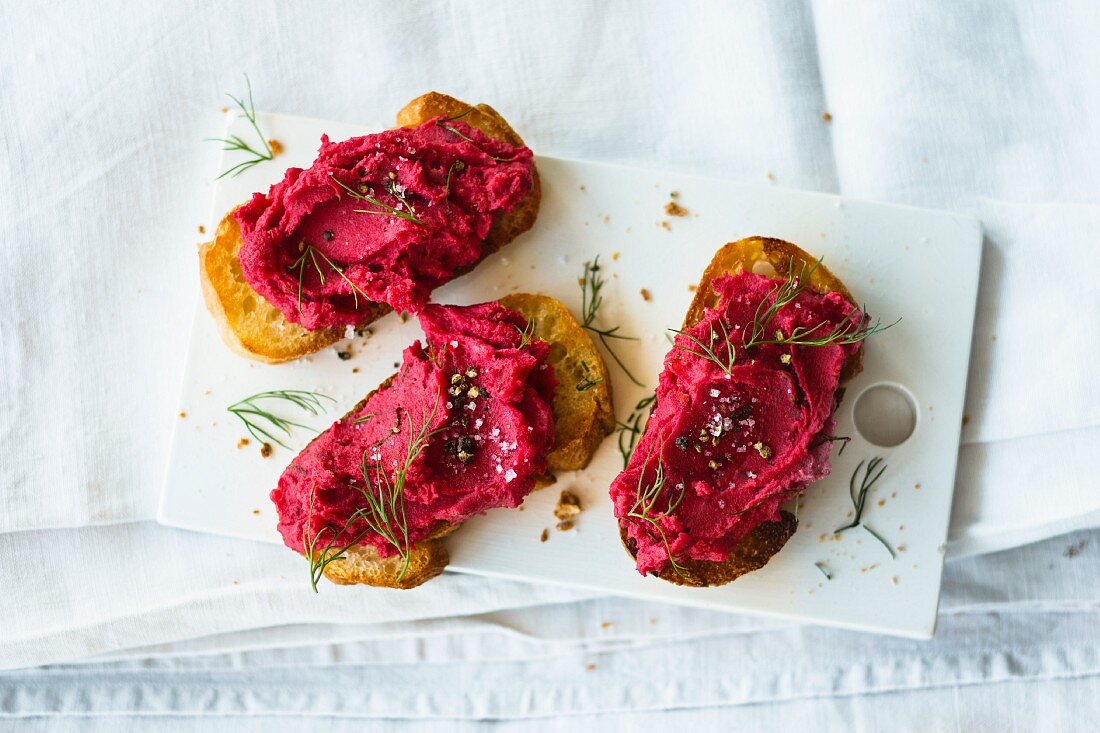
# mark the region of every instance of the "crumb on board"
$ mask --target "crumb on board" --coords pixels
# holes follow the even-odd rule
[[[188,417],[186,411],[180,411],[179,414],[180,419]]]
[[[581,192],[585,192],[586,190],[586,186],[583,184],[582,184],[578,187]]]
[[[350,346],[345,349],[336,349],[337,356],[341,361],[345,361],[350,359],[353,356]]]
[[[830,123],[834,117],[827,110],[822,113],[822,120],[826,123]]]
[[[914,487],[916,490],[920,490],[921,488],[921,483],[917,482],[919,483],[915,483]]]
[[[352,373],[355,374],[360,372],[358,371],[360,371],[358,367],[353,367],[352,369]]]
[[[665,230],[670,231],[671,229],[670,222],[667,220],[663,220],[658,223],[660,227],[664,228]]]
[[[276,157],[282,153],[284,149],[284,147],[281,142],[275,139],[269,139],[267,142],[271,150],[272,156]]]
[[[646,288],[640,288],[640,294],[643,300],[647,302],[651,301],[652,297],[650,291]]]
[[[670,192],[669,196],[671,197],[669,198],[675,199],[679,198],[680,194],[680,192],[675,190]]]
[[[585,669],[588,671],[592,671],[596,669],[597,667],[594,663],[589,663],[585,665]]]
[[[609,621],[605,621],[600,624],[600,628],[605,629],[609,628],[613,626],[613,623]]]
[[[205,226],[200,224],[199,226],[198,224],[198,233],[201,234],[205,234]]]
[[[657,619],[655,617],[651,617],[649,620],[650,625],[651,624],[655,624],[657,623]]]
[[[897,584],[898,586],[898,577],[894,575],[891,579],[891,583],[896,586]]]
[[[407,322],[408,318],[408,313],[404,312],[400,312],[397,317],[398,317],[399,322],[403,324]]]
[[[582,505],[579,499],[575,494],[568,490],[562,490],[557,504],[553,512],[555,517],[563,522],[575,518],[582,510]]]
[[[767,180],[771,181],[775,181],[776,179],[775,174],[769,171],[766,174]]]
[[[962,426],[964,427],[968,425],[970,420],[969,416],[964,414],[962,418]]]
[[[698,285],[694,283],[688,285],[688,291],[691,292],[696,292],[698,289]]]
[[[1075,557],[1082,552],[1087,543],[1084,539],[1075,544],[1068,547],[1065,552],[1065,556],[1069,558]]]
[[[228,112],[228,107],[226,106],[224,106],[220,108],[220,112],[223,114],[229,113]]]
[[[563,532],[568,531],[574,528],[575,522],[571,520],[564,520],[556,524],[556,529]]]
[[[250,440],[247,438],[240,438],[238,441],[236,446],[238,450],[250,444]]]
[[[260,453],[262,457],[266,458],[270,456],[273,452],[273,448],[271,444],[265,441],[260,448]]]
[[[664,206],[665,215],[677,217],[683,217],[688,215],[688,210],[674,201],[670,201]]]
[[[612,253],[612,260],[614,261],[618,261],[622,253],[617,251]]]
[[[259,515],[261,514],[261,510],[257,508],[258,509],[253,509],[251,513],[254,515]]]
[[[549,529],[544,528],[540,535],[540,542],[544,543],[548,541],[550,534]]]
[[[606,214],[605,214],[601,217],[601,221],[607,225],[610,221],[610,216]]]

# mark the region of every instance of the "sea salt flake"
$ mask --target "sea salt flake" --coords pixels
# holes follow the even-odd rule
[[[719,397],[720,393],[718,389],[712,389],[708,392],[712,398],[716,398]]]
[[[517,477],[517,473],[512,469],[510,468],[505,472],[504,477],[506,483],[510,483],[512,481]]]

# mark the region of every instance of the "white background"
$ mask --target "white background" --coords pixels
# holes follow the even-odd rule
[[[704,709],[766,699],[746,693],[777,680],[799,680],[767,700],[920,687],[904,702],[788,703],[782,722],[917,729],[928,717],[972,731],[1013,713],[1025,730],[1037,720],[1065,730],[1068,710],[1095,717],[1098,694],[1082,694],[1080,682],[1029,688],[1030,680],[1096,675],[1097,584],[1092,535],[948,566],[948,592],[983,599],[943,619],[935,647],[888,647],[866,658],[858,685],[819,684],[791,672],[827,659],[847,660],[869,642],[840,633],[812,647],[813,630],[782,632],[783,647],[768,646],[767,631],[657,613],[682,633],[710,633],[702,647],[656,634],[642,613],[629,641],[599,626],[607,609],[564,605],[494,617],[492,609],[571,601],[569,594],[466,578],[443,577],[432,594],[300,595],[300,567],[278,549],[204,538],[152,526],[196,282],[194,250],[218,150],[201,139],[220,130],[221,91],[240,91],[242,71],[251,73],[260,108],[332,119],[376,119],[429,88],[496,105],[540,153],[682,171],[881,200],[945,208],[980,217],[987,233],[955,508],[956,524],[981,530],[954,536],[959,553],[1006,547],[1095,522],[1100,499],[1092,464],[1100,451],[1095,364],[1100,355],[1095,247],[1099,210],[1100,20],[1093,2],[761,2],[679,5],[660,3],[197,3],[8,3],[0,29],[0,214],[5,312],[0,321],[0,619],[0,664],[14,667],[204,638],[203,649],[226,649],[246,638],[287,646],[289,636],[237,630],[316,621],[396,622],[448,613],[473,614],[505,637],[543,613],[554,644],[608,645],[586,698],[568,697],[562,685],[585,674],[584,662],[550,670],[541,661],[501,670],[529,684],[501,701],[453,680],[491,679],[490,667],[466,657],[468,623],[402,627],[419,640],[397,669],[429,677],[406,680],[378,649],[353,677],[377,694],[342,712],[322,704],[325,691],[299,697],[304,663],[317,681],[332,671],[315,658],[262,658],[263,673],[217,657],[201,658],[238,682],[241,692],[210,671],[189,677],[173,664],[130,677],[116,669],[22,673],[0,683],[0,714],[162,711],[176,704],[192,714],[240,715],[272,710],[369,716],[518,717],[532,710],[548,718],[650,707]],[[658,691],[628,682],[671,657],[698,662]],[[386,708],[405,682],[435,691],[439,710]],[[755,705],[737,709],[746,726],[774,720]],[[311,627],[310,649],[350,627]],[[1016,680],[981,697],[955,686]],[[643,645],[649,657],[617,657],[626,643]],[[904,658],[920,658],[922,673],[907,671]],[[522,658],[544,660],[549,652],[527,649]],[[884,670],[905,677],[879,685]],[[683,724],[717,720],[705,712]]]

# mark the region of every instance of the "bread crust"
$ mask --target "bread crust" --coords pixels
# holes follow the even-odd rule
[[[535,336],[551,345],[550,361],[559,380],[552,407],[555,417],[555,441],[547,458],[549,471],[572,470],[586,466],[600,443],[615,427],[610,384],[606,366],[588,334],[563,304],[547,295],[513,294],[500,299],[501,304],[516,311],[533,322]],[[396,555],[383,558],[372,545],[360,545],[347,550],[344,559],[331,562],[324,570],[325,577],[337,584],[360,584],[405,589],[415,587],[440,574],[450,561],[443,539],[459,527],[441,521],[427,538],[415,544],[410,552],[409,565],[403,576],[400,571],[405,561]],[[588,360],[590,371],[603,379],[586,391],[578,391],[573,378],[579,368],[579,360]],[[391,375],[343,417],[358,413],[373,394],[391,385],[396,375]],[[554,482],[551,475],[536,478],[536,489]]]
[[[337,327],[311,331],[289,321],[244,280],[237,257],[242,243],[240,230],[231,210],[220,222],[212,240],[199,246],[199,270],[204,299],[226,344],[237,353],[262,362],[274,364],[296,359],[335,344],[344,337],[345,329]],[[412,127],[438,116],[455,116],[469,110],[463,121],[490,136],[519,147],[525,143],[501,115],[484,103],[473,106],[443,94],[431,92],[409,102],[397,115],[397,126]],[[533,169],[534,187],[512,210],[495,215],[480,259],[455,273],[455,278],[472,271],[482,260],[532,227],[537,217],[541,200],[541,189],[537,169]],[[358,328],[364,327],[393,310],[387,304],[370,303]]]
[[[770,265],[778,276],[785,277],[793,271],[812,268],[819,261],[796,245],[779,239],[760,237],[749,237],[724,245],[715,255],[703,273],[694,298],[686,313],[682,329],[688,329],[702,320],[707,309],[717,306],[718,298],[710,286],[719,277],[753,269],[763,263]],[[691,560],[677,561],[680,572],[667,565],[657,576],[673,584],[697,587],[724,585],[747,573],[762,568],[786,543],[797,529],[798,519],[788,511],[781,511],[779,521],[758,524],[722,561]],[[820,263],[809,279],[810,288],[820,293],[837,292],[855,307],[854,299],[844,283]],[[841,368],[840,385],[844,384],[861,371],[862,348]],[[620,524],[620,538],[629,555],[636,560],[636,546]]]

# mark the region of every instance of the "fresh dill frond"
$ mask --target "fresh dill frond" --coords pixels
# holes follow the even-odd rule
[[[227,138],[209,138],[206,140],[223,143],[223,151],[247,153],[250,157],[237,163],[221,173],[215,180],[219,180],[227,176],[236,177],[245,171],[262,162],[272,160],[275,156],[270,144],[258,126],[249,76],[245,74],[247,89],[247,105],[244,100],[229,93],[225,93],[235,104],[239,108],[241,116],[248,120],[258,140],[263,147],[262,151],[239,136],[234,134]]]
[[[815,567],[819,570],[826,579],[827,580],[832,580],[833,576],[824,563],[819,561],[814,563]]]
[[[602,377],[592,377],[590,369],[587,362],[581,361],[580,365],[584,374],[580,380],[576,383],[576,390],[582,392],[586,391],[603,381]]]
[[[860,526],[876,539],[885,547],[892,557],[896,559],[896,553],[892,546],[879,534],[861,521],[864,512],[869,491],[882,475],[887,466],[881,462],[885,459],[879,457],[875,457],[868,461],[857,489],[856,482],[865,462],[861,460],[850,478],[849,492],[854,511],[853,521],[835,530],[833,534],[839,534],[849,529]]]
[[[474,139],[466,135],[455,127],[444,123],[456,119],[469,113],[469,111],[458,117],[452,118],[450,120],[444,119],[437,121],[436,125],[445,130],[457,136],[464,141],[472,145],[491,159],[497,162],[511,162],[513,158],[504,158],[491,155],[480,148]]]
[[[523,330],[516,326],[514,327],[520,335],[520,344],[516,347],[521,349],[529,345],[533,342],[535,336],[536,322],[534,319],[527,319]]]
[[[325,285],[325,274],[318,261],[318,256],[350,287],[353,298],[354,309],[359,309],[358,298],[360,294],[369,301],[369,297],[363,290],[347,276],[344,269],[335,263],[319,249],[306,243],[299,258],[287,268],[291,270],[297,270],[297,286],[298,312],[302,313],[302,296],[305,270],[307,261],[312,264],[320,280],[321,285]]]
[[[424,416],[415,433],[411,433],[404,457],[395,467],[392,476],[385,466],[369,463],[369,453],[375,446],[370,447],[363,453],[360,469],[363,481],[362,487],[353,481],[349,487],[362,495],[367,504],[353,512],[338,532],[326,525],[311,538],[307,534],[312,522],[314,497],[311,492],[309,513],[303,534],[303,541],[310,564],[311,587],[317,593],[317,585],[328,565],[345,557],[347,552],[372,532],[394,547],[403,562],[396,579],[399,583],[408,571],[412,546],[410,541],[406,505],[405,486],[409,469],[427,447],[431,437],[440,432],[431,430],[440,402],[438,397],[431,411]],[[338,539],[359,522],[363,522],[366,526],[348,542],[340,544]],[[328,541],[318,552],[319,539],[327,530],[330,534]],[[406,408],[407,424],[413,425],[412,414]],[[400,412],[395,430],[400,431]],[[382,440],[388,440],[395,432]]]
[[[291,428],[296,427],[312,430],[309,426],[281,417],[259,406],[258,402],[277,399],[285,401],[315,416],[327,412],[324,400],[335,404],[335,399],[321,393],[301,390],[274,390],[256,393],[231,405],[226,409],[240,419],[252,436],[260,442],[272,441],[285,448],[290,448],[280,438],[273,434],[273,430],[282,431],[288,439],[292,434]]]
[[[646,419],[648,414],[647,409],[653,405],[656,399],[655,394],[642,399],[636,404],[625,422],[619,422],[617,430],[618,434],[617,438],[618,448],[622,457],[624,471],[628,464],[640,435],[644,432]]]
[[[811,327],[797,326],[788,336],[773,327],[776,318],[781,310],[809,288],[810,279],[824,261],[821,257],[809,268],[804,261],[796,274],[793,255],[789,260],[787,277],[760,301],[755,312],[751,329],[746,329],[742,342],[745,349],[764,344],[811,346],[822,346],[832,344],[850,344],[860,342],[871,336],[886,330],[900,322],[900,317],[894,322],[884,326],[877,320],[872,324],[868,324],[868,318],[853,319],[852,312],[830,330],[824,331],[828,323],[823,322]]]
[[[853,439],[849,436],[839,436],[821,435],[818,442],[810,447],[817,447],[826,442],[837,442],[841,443],[841,446],[837,453],[837,456],[841,456],[848,443]]]
[[[675,347],[708,361],[714,363],[731,377],[736,356],[736,349],[730,337],[729,329],[722,318],[717,321],[725,347],[724,357],[720,355],[720,343],[717,351],[715,343],[718,339],[718,335],[712,324],[709,328],[709,343],[703,343],[703,341],[684,330],[674,329],[669,330],[684,337],[700,349],[694,349],[687,345],[677,344],[673,341]]]
[[[397,193],[396,185],[392,182],[386,187],[388,192],[409,210],[405,211],[384,203],[368,193],[356,191],[339,180],[334,173],[330,173],[330,177],[336,184],[353,198],[370,204],[379,208],[374,210],[362,209],[353,209],[354,213],[386,216],[403,220],[419,225],[424,226],[425,222],[418,218],[404,197]]]
[[[608,342],[613,339],[635,341],[636,337],[625,336],[619,333],[620,325],[609,328],[601,328],[594,325],[603,302],[601,291],[606,283],[602,275],[597,254],[592,262],[585,262],[583,276],[580,282],[582,293],[582,326],[598,336],[602,344],[631,382],[640,387],[645,386],[634,377]]]
[[[666,496],[664,490],[668,481],[664,468],[663,460],[658,456],[656,470],[653,481],[647,484],[645,478],[650,456],[647,458],[640,472],[636,489],[636,501],[626,516],[644,522],[656,532],[664,545],[670,566],[676,574],[683,576],[684,569],[674,556],[666,533],[659,520],[664,517],[672,515],[683,501],[686,489],[682,483],[679,492],[675,497],[670,494]],[[657,505],[664,498],[665,508],[659,511]]]

